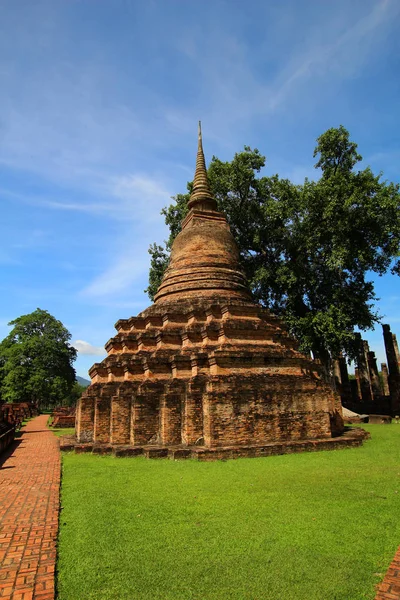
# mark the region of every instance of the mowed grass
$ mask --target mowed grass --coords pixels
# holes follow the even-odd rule
[[[50,430],[58,437],[63,436],[67,436],[65,435],[71,436],[75,434],[75,428],[55,428],[49,427]]]
[[[365,425],[373,437],[360,448],[336,451],[202,463],[191,461],[147,460],[143,458],[120,458],[64,453],[58,567],[58,600],[345,600],[374,599],[376,585],[382,578],[400,542],[400,425]]]

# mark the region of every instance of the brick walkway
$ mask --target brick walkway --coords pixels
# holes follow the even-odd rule
[[[374,600],[400,600],[400,545],[382,583],[379,585],[377,594]]]
[[[58,525],[60,473],[60,455],[57,439],[52,432],[46,429],[47,415],[41,415],[30,421],[23,429],[22,437],[17,440],[11,450],[0,457],[0,600],[54,600],[54,579]]]

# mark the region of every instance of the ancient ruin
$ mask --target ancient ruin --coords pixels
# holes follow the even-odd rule
[[[379,416],[385,415],[394,417],[400,414],[400,359],[396,336],[392,333],[388,324],[382,324],[383,335],[387,359],[387,363],[381,363],[381,373],[379,373],[375,353],[369,350],[368,342],[362,339],[360,334],[356,334],[359,341],[359,349],[355,371],[355,379],[349,380],[346,361],[342,356],[334,362],[334,375],[336,388],[341,397],[343,406],[358,413],[365,413]]]
[[[67,428],[74,427],[75,425],[76,412],[75,407],[65,407],[62,406],[54,408],[52,413],[50,426],[54,428]]]
[[[362,443],[363,431],[344,433],[340,397],[322,378],[319,364],[299,352],[295,341],[290,337],[279,319],[253,301],[246,279],[240,267],[238,250],[225,217],[218,209],[209,187],[200,131],[196,167],[188,214],[172,247],[170,263],[156,295],[154,304],[135,317],[116,322],[117,334],[106,343],[107,357],[90,369],[91,383],[78,403],[76,417],[76,451],[114,452],[118,455],[135,455],[209,458],[262,455]]]

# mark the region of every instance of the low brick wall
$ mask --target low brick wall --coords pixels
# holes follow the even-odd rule
[[[75,427],[75,407],[58,407],[53,410],[52,418],[51,427],[56,428],[71,428]]]
[[[10,446],[14,440],[15,434],[15,427],[6,423],[0,423],[0,454]]]
[[[24,419],[32,418],[38,414],[37,407],[31,403],[25,402],[19,403],[5,403],[0,406],[0,420],[14,426],[19,426]]]
[[[75,427],[75,415],[66,415],[62,414],[60,415],[56,414],[53,421],[51,425],[54,428],[71,428]]]

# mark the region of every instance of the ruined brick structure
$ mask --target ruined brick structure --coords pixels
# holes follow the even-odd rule
[[[342,367],[346,365],[339,360],[335,361],[334,370],[336,388],[340,395],[343,406],[355,412],[381,416],[386,415],[396,416],[400,414],[400,359],[396,335],[391,333],[389,324],[382,324],[387,363],[381,363],[381,378],[378,370],[376,357],[374,352],[370,351],[367,341],[361,339],[361,334],[356,334],[359,340],[359,350],[355,372],[355,380],[349,381],[347,374]],[[349,387],[342,382],[350,382]]]
[[[386,324],[382,325],[387,360],[388,372],[388,384],[390,395],[390,402],[391,414],[394,416],[400,414],[400,359],[396,336],[391,333],[390,326]]]
[[[342,404],[351,403],[353,399],[353,396],[350,379],[349,378],[346,360],[344,356],[340,355],[337,359],[333,361],[333,371],[335,387],[341,398]]]
[[[15,427],[14,425],[4,421],[0,421],[0,455],[5,450],[13,443],[15,435]]]
[[[187,215],[172,248],[170,263],[155,298],[155,303],[135,317],[116,322],[117,333],[105,346],[108,356],[90,369],[91,384],[78,402],[76,420],[77,443],[92,448],[123,447],[131,454],[147,451],[147,456],[163,456],[173,449],[175,457],[200,452],[222,456],[225,448],[235,449],[236,454],[259,455],[268,444],[285,444],[293,449],[299,442],[328,441],[343,432],[340,398],[321,377],[319,365],[300,353],[280,320],[252,300],[246,279],[240,267],[238,250],[225,217],[218,209],[208,184],[200,132],[195,177]]]
[[[56,428],[72,428],[75,426],[75,422],[76,414],[75,407],[56,407],[53,411],[52,416],[51,427]]]
[[[25,402],[21,402],[19,403],[5,403],[0,406],[0,420],[12,424],[21,424],[24,419],[27,419],[37,415],[38,411],[37,407],[33,403]]]

